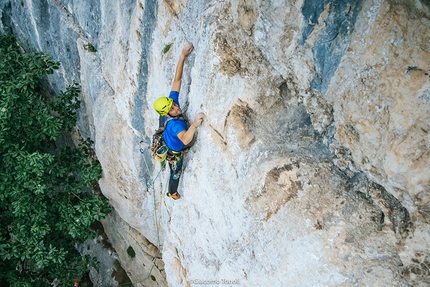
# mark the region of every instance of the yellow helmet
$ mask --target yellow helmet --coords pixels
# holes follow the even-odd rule
[[[156,112],[163,116],[167,115],[169,112],[173,103],[173,99],[166,97],[159,97],[154,103],[154,108]]]

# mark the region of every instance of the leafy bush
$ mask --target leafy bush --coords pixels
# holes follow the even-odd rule
[[[90,52],[97,52],[97,48],[95,46],[90,43],[89,42],[86,46],[86,49]]]
[[[136,254],[133,248],[131,247],[133,246],[129,246],[126,251],[128,255],[130,258],[134,258],[136,255]]]
[[[104,217],[111,211],[108,201],[94,190],[97,180],[101,178],[101,167],[95,158],[91,147],[93,143],[89,140],[85,140],[77,147],[58,147],[56,141],[61,135],[63,131],[72,129],[76,123],[76,111],[81,104],[78,100],[79,90],[76,84],[67,87],[66,91],[50,100],[44,97],[38,87],[41,79],[59,67],[59,63],[54,61],[44,53],[36,52],[25,52],[13,35],[0,35],[0,218],[0,282],[8,281],[11,286],[49,286],[54,280],[62,286],[70,284],[70,280],[85,273],[91,259],[80,255],[76,250],[75,245],[84,241],[93,235],[89,227],[91,223]]]
[[[170,44],[166,44],[163,49],[162,52],[162,54],[166,54],[170,49],[172,45],[172,43],[168,43]]]

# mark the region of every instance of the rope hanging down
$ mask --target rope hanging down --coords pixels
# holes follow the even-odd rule
[[[153,196],[154,210],[154,214],[156,226],[157,236],[157,250],[158,250],[156,255],[154,256],[152,261],[153,263],[147,276],[141,280],[134,283],[135,284],[143,282],[150,278],[152,275],[152,271],[155,266],[155,261],[160,253],[160,238],[159,225],[157,212],[156,205],[156,199],[154,183],[160,174],[163,169],[161,167],[160,169],[155,177],[151,182],[150,180],[150,188],[152,188]],[[150,174],[150,171],[149,166],[144,155],[144,150],[142,147],[143,141],[141,141],[140,144],[141,145],[140,149],[140,153],[142,154],[148,174]],[[118,286],[123,286],[132,285],[134,284],[130,281],[129,283],[125,283]]]

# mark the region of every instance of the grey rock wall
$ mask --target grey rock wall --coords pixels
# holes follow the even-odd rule
[[[62,63],[61,69],[47,80],[55,93],[75,80],[82,86],[82,103],[78,127],[83,136],[92,138],[104,172],[100,185],[116,211],[102,222],[118,258],[135,286],[217,286],[221,285],[242,286],[426,286],[430,284],[429,192],[430,142],[430,48],[430,2],[420,0],[307,1],[235,0],[228,1],[144,0],[130,1],[32,0],[15,1],[1,0],[1,30],[11,30],[30,48],[46,51]],[[198,141],[186,155],[184,172],[180,186],[181,200],[175,202],[165,197],[169,172],[161,170],[146,148],[158,123],[152,104],[159,96],[168,94],[179,55],[184,42],[192,42],[196,48],[186,61],[180,101],[187,117],[203,110],[207,117],[198,134]],[[130,245],[138,256],[132,260],[125,252]],[[90,53],[89,43],[98,49]]]

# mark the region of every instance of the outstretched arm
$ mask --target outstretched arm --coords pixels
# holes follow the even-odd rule
[[[174,91],[180,92],[181,85],[182,81],[182,77],[184,64],[186,58],[192,51],[194,47],[191,43],[188,43],[183,49],[176,68],[175,75],[171,90]]]

